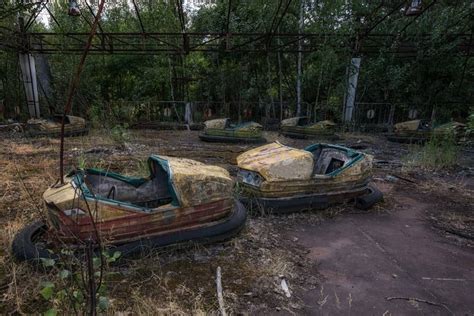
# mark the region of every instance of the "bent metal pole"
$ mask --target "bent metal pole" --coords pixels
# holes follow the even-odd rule
[[[66,115],[71,111],[72,105],[72,100],[80,80],[80,76],[82,72],[85,61],[86,58],[92,43],[93,37],[95,36],[97,28],[100,18],[102,12],[105,4],[105,0],[101,0],[100,5],[99,3],[98,11],[96,15],[83,53],[76,72],[74,77],[69,88],[67,102],[65,106],[61,124],[60,154],[60,183],[63,184],[64,182],[64,135],[65,123]]]

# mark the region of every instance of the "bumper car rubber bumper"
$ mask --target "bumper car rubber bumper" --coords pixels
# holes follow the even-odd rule
[[[300,195],[291,197],[277,198],[249,197],[242,196],[238,199],[250,210],[251,209],[264,210],[264,213],[268,213],[281,214],[309,210],[319,210],[328,208],[332,205],[355,200],[355,207],[360,209],[367,210],[383,199],[383,194],[375,186],[368,186],[360,190],[330,193],[323,193]]]
[[[265,143],[266,139],[262,137],[242,137],[224,136],[210,135],[202,133],[199,136],[200,139],[207,142],[212,142],[233,143]]]
[[[217,242],[226,240],[234,236],[240,232],[245,225],[247,214],[245,207],[239,201],[235,201],[234,212],[224,221],[220,221],[214,225],[180,231],[142,239],[119,245],[111,245],[106,249],[114,252],[118,250],[121,254],[120,258],[133,257],[156,248],[164,247],[186,242],[207,243]],[[42,259],[57,259],[58,255],[36,244],[35,240],[48,231],[48,226],[42,221],[35,221],[25,227],[16,234],[12,244],[12,251],[15,257],[21,261],[28,261],[34,264],[40,264]]]

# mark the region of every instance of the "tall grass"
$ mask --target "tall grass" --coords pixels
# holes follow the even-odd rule
[[[405,164],[409,167],[419,167],[430,170],[439,170],[454,167],[457,163],[459,153],[459,149],[457,145],[453,134],[449,133],[444,135],[433,135],[431,139],[423,146],[414,145],[410,150],[409,154],[405,158]]]

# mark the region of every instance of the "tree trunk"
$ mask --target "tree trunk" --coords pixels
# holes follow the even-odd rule
[[[433,105],[433,107],[431,115],[431,123],[433,127],[435,125],[436,117],[436,105],[437,104]]]
[[[170,94],[173,105],[174,105],[175,97],[174,91],[173,78],[173,72],[171,60],[170,56],[168,56],[169,72],[170,91]]]
[[[267,120],[270,116],[270,106],[274,107],[273,106],[273,101],[274,103],[272,92],[272,88],[271,71],[271,67],[270,62],[269,55],[267,52],[266,56],[267,68],[267,76],[268,92],[270,99],[270,104],[266,104],[265,109],[265,115]]]
[[[278,66],[279,88],[279,93],[280,111],[280,122],[283,118],[283,100],[282,81],[282,70],[281,53],[279,50],[277,54],[278,62]],[[278,41],[279,42],[280,42],[279,38]]]
[[[298,117],[301,113],[301,96],[302,64],[302,41],[303,40],[299,39],[298,44],[298,54],[297,75],[297,88],[296,86],[297,94],[297,109],[296,114]],[[304,0],[300,0],[299,24],[299,34],[301,34],[303,30],[304,22],[303,13],[304,15]]]
[[[314,121],[316,122],[317,120],[316,113],[319,101],[320,94],[321,82],[322,82],[323,68],[324,64],[322,64],[321,67],[320,71],[318,84],[316,96],[314,107]]]
[[[171,58],[168,56],[169,69],[170,73],[170,92],[172,101],[172,105],[177,118],[179,122],[181,121],[176,108],[175,100],[174,87],[172,77],[173,79],[173,70],[171,62]]]

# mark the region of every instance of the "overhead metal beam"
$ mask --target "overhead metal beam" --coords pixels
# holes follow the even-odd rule
[[[348,51],[351,38],[351,34],[303,33],[272,33],[272,40],[268,41],[270,33],[232,33],[232,41],[236,44],[229,46],[226,42],[227,32],[174,32],[162,33],[158,32],[134,33],[103,32],[94,35],[90,54],[111,54],[119,52],[158,54],[165,52],[176,53],[183,53],[195,51],[210,52],[218,51],[255,53],[256,52],[274,53],[278,52],[295,53],[300,52],[307,53],[316,51],[325,45],[341,51]],[[21,33],[13,30],[0,29],[0,35],[3,47],[25,52],[56,54],[82,52],[87,41],[88,33],[76,32],[72,33],[32,32]],[[414,39],[402,39],[390,34],[368,34],[362,43],[360,50],[360,54],[387,49],[393,51],[400,51],[400,55],[405,55],[408,46],[410,51],[416,53],[416,44],[429,39],[431,34],[418,34]],[[473,44],[470,40],[470,33],[464,34],[453,34],[445,36],[447,41],[459,41],[456,50],[462,54],[474,54]],[[396,48],[392,45],[395,38],[399,44]],[[301,39],[302,45],[300,50],[297,44]]]

